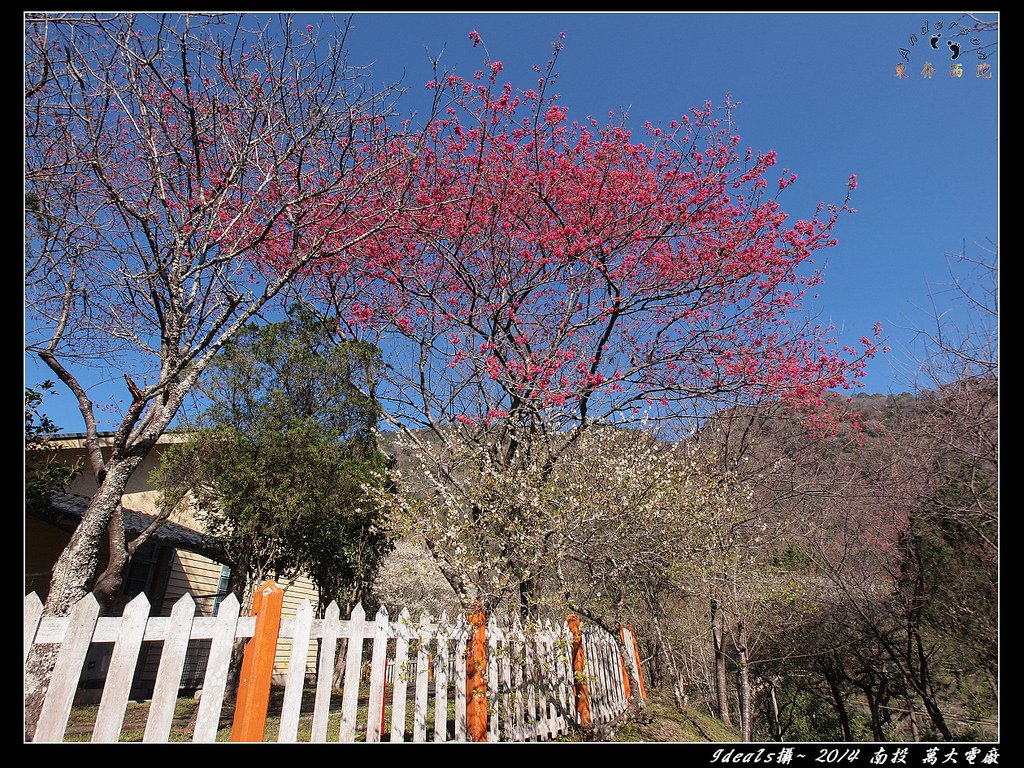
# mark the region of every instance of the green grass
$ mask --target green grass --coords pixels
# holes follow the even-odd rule
[[[648,722],[628,724],[617,731],[612,740],[619,742],[734,742],[739,740],[738,733],[714,718],[690,709],[680,712],[669,697],[654,691],[647,703]],[[89,742],[98,711],[97,704],[72,707],[64,742]],[[142,742],[150,703],[133,701],[128,704],[119,742]],[[197,698],[178,698],[168,742],[192,741],[190,722],[199,705]],[[271,692],[264,742],[275,742],[278,738],[284,689],[276,686]],[[311,739],[315,688],[308,685],[303,692],[297,738],[298,742],[307,742]],[[341,719],[341,692],[333,691],[331,699],[327,736],[327,742],[338,742]],[[364,743],[366,736],[368,686],[363,686],[360,693],[355,741]],[[233,715],[232,707],[223,706],[216,741],[229,742]],[[406,708],[404,739],[409,742],[413,739],[414,699],[408,698]],[[434,705],[430,696],[425,720],[427,741],[432,741],[434,732]],[[389,742],[392,714],[390,687],[386,693],[386,731],[381,740]],[[447,716],[449,739],[454,732],[454,699],[449,695]],[[571,732],[555,740],[564,742],[580,741],[580,734]]]
[[[723,724],[720,720],[696,711],[691,708],[680,711],[675,705],[670,694],[654,691],[647,702],[646,714],[651,718],[649,722],[627,724],[615,734],[614,741],[633,742],[739,742],[741,737],[737,731]]]
[[[64,738],[64,742],[90,742],[99,707],[95,704],[74,706],[70,713]],[[149,702],[129,701],[126,707],[124,722],[119,740],[127,742],[142,741],[150,706]],[[183,728],[197,708],[199,703],[197,699],[182,697],[176,701],[173,723],[169,741],[185,741]]]
[[[98,711],[98,705],[80,705],[72,708],[64,738],[65,742],[90,742]],[[128,702],[119,741],[126,742],[142,741],[151,702]],[[199,700],[189,697],[178,698],[168,742],[192,741],[190,721],[199,704]],[[274,742],[278,739],[284,692],[283,687],[273,687],[271,694],[263,742]],[[313,712],[315,688],[308,685],[303,692],[297,736],[297,741],[310,741],[312,734]],[[338,742],[341,722],[341,692],[333,691],[331,698],[327,735],[327,742]],[[362,686],[357,712],[355,741],[363,743],[366,739],[365,725],[368,717],[368,686]],[[230,742],[233,707],[225,705],[222,709],[216,741]],[[415,700],[407,698],[404,737],[407,742],[413,739]],[[429,700],[425,720],[427,741],[433,740],[435,708],[432,696]],[[386,693],[385,733],[381,740],[390,740],[392,710],[390,687]],[[449,738],[454,732],[454,698],[449,694],[447,715]]]

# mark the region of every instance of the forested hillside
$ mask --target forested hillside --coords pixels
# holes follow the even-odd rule
[[[681,700],[701,703],[730,723],[748,717],[753,738],[771,740],[995,739],[998,677],[997,387],[995,379],[975,378],[920,395],[859,395],[839,404],[854,424],[825,437],[809,436],[802,421],[773,410],[737,409],[723,415],[698,441],[747,492],[742,508],[716,535],[706,569],[695,569],[689,581],[665,583],[650,600],[649,624],[641,631],[650,641],[656,683],[678,680]]]

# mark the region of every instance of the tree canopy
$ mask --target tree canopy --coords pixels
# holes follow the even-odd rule
[[[261,326],[251,325],[239,333],[210,365],[200,387],[210,403],[196,418],[188,439],[165,452],[157,480],[168,495],[187,488],[207,532],[223,541],[225,551],[238,573],[237,586],[277,573],[306,573],[319,588],[323,607],[335,599],[350,605],[368,592],[380,561],[391,545],[374,501],[364,492],[364,486],[381,486],[385,459],[377,449],[374,435],[380,410],[373,393],[380,352],[363,342],[335,341],[331,327],[303,306],[295,306],[285,320]]]

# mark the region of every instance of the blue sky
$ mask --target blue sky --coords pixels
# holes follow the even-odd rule
[[[910,388],[910,328],[927,320],[920,310],[928,305],[928,284],[947,281],[947,254],[966,244],[969,253],[998,236],[998,93],[1000,78],[997,56],[990,57],[991,79],[976,77],[977,54],[961,54],[963,77],[951,77],[947,34],[930,50],[927,39],[941,20],[944,32],[961,13],[770,14],[508,13],[358,13],[349,39],[351,64],[371,65],[375,82],[401,81],[409,89],[398,105],[405,113],[424,108],[431,73],[428,55],[441,56],[441,65],[468,75],[480,66],[483,55],[466,37],[477,29],[492,58],[504,62],[503,78],[524,89],[536,81],[530,65],[544,64],[560,31],[566,35],[559,61],[558,90],[573,119],[628,111],[630,125],[666,123],[708,100],[719,105],[728,93],[740,106],[735,115],[743,146],[778,151],[778,166],[799,174],[799,181],[780,198],[784,210],[799,219],[811,214],[819,201],[841,202],[851,172],[860,181],[852,203],[859,213],[843,218],[837,231],[839,246],[827,251],[826,279],[814,308],[822,320],[837,325],[846,344],[868,333],[876,321],[882,324],[894,350],[872,362],[864,385],[867,392],[899,392]],[[63,390],[47,409],[66,431],[82,429],[70,393]],[[26,363],[27,384],[47,377],[38,364]],[[910,51],[904,80],[895,76],[902,46]],[[937,70],[930,80],[919,74],[927,59]],[[301,23],[319,23],[316,16],[302,16]]]

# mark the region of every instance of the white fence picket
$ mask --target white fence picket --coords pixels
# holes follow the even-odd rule
[[[360,675],[365,612],[361,603],[357,603],[350,616],[347,653],[343,685],[342,714],[339,732],[339,742],[354,742],[358,709],[358,697],[361,680]]]
[[[501,665],[499,683],[501,687],[501,696],[503,719],[503,727],[502,732],[506,740],[510,741],[514,740],[514,726],[512,706],[511,675],[511,668],[513,664],[512,649],[512,629],[503,633],[502,653],[500,659]]]
[[[625,663],[617,643],[614,637],[610,638],[610,650],[611,662],[614,675],[616,709],[619,710],[625,705],[625,697],[624,693],[625,687],[623,675],[623,664]]]
[[[616,680],[615,668],[617,660],[614,656],[613,648],[607,637],[602,635],[602,640],[604,664],[604,671],[607,688],[607,698],[609,706],[609,720],[618,702],[618,694]]]
[[[606,696],[604,674],[603,655],[601,645],[597,637],[592,632],[588,634],[589,647],[587,653],[588,662],[593,658],[593,663],[587,665],[591,667],[589,674],[592,675],[594,696],[597,706],[593,709],[594,719],[598,722],[605,722],[605,708]]]
[[[606,673],[609,689],[608,694],[609,706],[611,713],[609,719],[618,712],[621,701],[621,685],[620,668],[617,647],[610,636],[604,634]]]
[[[545,717],[545,723],[548,738],[553,738],[558,735],[557,716],[557,672],[554,661],[552,637],[553,633],[550,620],[545,619],[544,628],[541,634],[541,645],[543,653],[544,687],[546,705],[544,709]]]
[[[535,740],[542,741],[546,739],[546,706],[544,693],[543,664],[542,648],[538,629],[534,629],[529,641],[529,645],[532,658],[529,668],[533,674],[535,702],[532,712],[534,717],[533,736]]]
[[[417,637],[415,704],[413,724],[413,742],[420,742],[425,741],[426,735],[426,714],[428,702],[428,685],[430,633],[427,627],[431,620],[429,614],[421,613]]]
[[[555,738],[560,732],[558,723],[559,713],[558,690],[559,683],[555,652],[555,631],[549,620],[545,620],[544,641],[545,663],[547,671],[548,726],[550,738]]]
[[[296,742],[301,706],[301,701],[305,680],[305,669],[308,656],[313,609],[308,599],[303,599],[295,615],[291,633],[292,641],[291,653],[280,719],[278,742]]]
[[[609,700],[612,710],[617,712],[621,697],[621,679],[619,675],[620,668],[617,649],[610,637],[605,636],[606,656],[606,672],[609,684]]]
[[[116,742],[120,734],[147,620],[149,616],[150,604],[144,593],[140,593],[125,608],[122,615],[120,634],[114,646],[107,671],[102,695],[92,736],[93,742]]]
[[[320,637],[320,651],[311,738],[312,742],[325,742],[327,738],[329,716],[332,691],[334,666],[338,639],[341,633],[340,620],[340,609],[336,601],[332,601],[325,612]]]
[[[234,646],[240,608],[238,600],[234,594],[230,594],[219,604],[207,665],[207,672],[203,685],[193,738],[193,742],[215,742],[226,688],[227,677]]]
[[[558,681],[559,720],[558,725],[560,734],[568,732],[571,719],[571,688],[572,674],[571,661],[568,654],[569,644],[569,632],[566,622],[560,622],[555,639],[555,652]]]
[[[536,713],[537,718],[536,733],[537,740],[542,741],[548,740],[548,709],[543,636],[540,629],[534,631],[533,639],[531,644],[535,655],[536,683],[537,706]]]
[[[37,724],[34,740],[44,742],[60,741],[63,737],[83,665],[91,643],[94,629],[99,612],[99,605],[93,594],[88,594],[73,607],[68,616],[66,635],[59,651],[41,712]]]
[[[609,649],[604,634],[598,636],[598,644],[600,651],[602,683],[603,689],[602,693],[606,719],[609,720],[613,717],[614,711],[614,699],[615,695],[612,675]]]
[[[382,707],[384,700],[386,667],[387,661],[386,654],[389,626],[388,613],[385,607],[381,606],[376,617],[372,649],[366,742],[379,742],[383,725]]]
[[[163,644],[155,686],[143,739],[147,742],[166,742],[170,732],[185,658],[188,646],[195,609],[195,603],[190,594],[184,594],[172,608],[168,635]]]
[[[615,680],[616,694],[615,698],[617,711],[625,705],[625,685],[623,675],[623,666],[625,662],[614,638],[611,638],[611,649],[612,662]]]
[[[536,678],[536,656],[535,641],[532,634],[528,634],[524,643],[524,673],[526,680],[526,720],[524,739],[529,740],[537,740],[539,736]]]
[[[583,672],[587,688],[592,722],[597,723],[601,722],[601,701],[600,681],[596,672],[598,663],[597,650],[593,641],[592,632],[584,631],[582,635],[582,639],[584,662],[584,668]]]
[[[448,740],[447,726],[448,702],[447,694],[448,682],[449,655],[448,650],[451,628],[446,611],[439,617],[436,635],[436,650],[434,659],[434,705],[435,709],[434,736],[434,742],[444,742]]]
[[[408,649],[411,630],[411,618],[407,609],[403,609],[395,628],[396,646],[393,679],[391,742],[399,742],[404,740],[408,680]]]
[[[513,704],[512,709],[513,717],[512,740],[522,742],[526,739],[524,721],[525,714],[524,707],[524,637],[520,622],[517,616],[509,634],[512,640],[510,644],[510,661],[515,670],[513,676]]]
[[[604,721],[610,720],[613,715],[611,704],[613,693],[610,679],[608,661],[608,650],[603,635],[595,635],[595,644],[598,650],[598,673],[601,683],[602,717]]]
[[[608,683],[608,662],[606,649],[601,636],[595,634],[593,637],[597,663],[594,670],[598,680],[598,687],[601,703],[601,723],[611,719],[611,709],[608,705],[611,693],[611,689]]]
[[[500,722],[499,701],[499,675],[500,655],[499,644],[502,638],[502,634],[493,615],[488,620],[486,627],[487,653],[485,671],[486,669],[488,738],[489,741],[500,741],[499,726]]]
[[[467,687],[466,652],[469,635],[469,629],[464,620],[456,622],[461,629],[455,636],[455,649],[454,653],[455,663],[455,700],[454,704],[455,716],[454,741],[465,742],[467,737]]]
[[[544,646],[545,694],[548,700],[548,735],[552,738],[558,735],[558,669],[555,665],[554,631],[551,627],[551,621],[546,619],[544,623]]]

